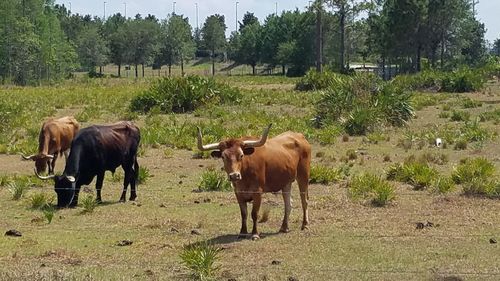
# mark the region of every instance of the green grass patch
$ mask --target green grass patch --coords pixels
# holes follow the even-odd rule
[[[185,247],[180,254],[181,261],[184,266],[191,271],[192,277],[197,280],[211,280],[216,277],[217,272],[221,269],[216,264],[220,256],[221,249],[215,246],[211,245],[207,243],[199,243],[191,245]]]
[[[348,192],[351,198],[355,200],[361,199],[368,200],[375,206],[385,206],[396,198],[394,186],[389,182],[385,180],[378,176],[371,174],[361,174],[356,176],[355,176],[349,181],[348,186]]]
[[[201,191],[231,191],[232,189],[231,183],[229,182],[225,173],[218,171],[214,168],[207,168],[202,174],[200,178],[200,182],[197,188]]]
[[[343,173],[341,169],[337,169],[321,165],[313,165],[311,166],[309,182],[314,184],[315,183],[322,184],[326,185],[326,184],[338,182],[338,181],[343,179],[345,175],[343,175]]]

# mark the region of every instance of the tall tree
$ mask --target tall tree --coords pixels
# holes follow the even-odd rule
[[[255,75],[256,73],[255,68],[261,57],[261,50],[262,44],[261,40],[262,28],[258,21],[251,24],[247,25],[241,30],[241,34],[235,36],[239,36],[237,46],[236,53],[234,59],[237,63],[250,65],[252,68],[252,74]]]
[[[178,61],[180,62],[182,76],[184,73],[184,61],[194,56],[195,48],[195,43],[192,36],[191,27],[189,24],[188,18],[186,18],[181,15],[172,14],[169,18],[162,23],[162,43],[161,45],[163,61],[169,65],[169,75],[171,71],[171,65]]]
[[[108,56],[109,50],[104,39],[100,33],[98,27],[95,25],[89,25],[81,32],[77,41],[77,52],[80,59],[81,65],[86,68],[90,72],[95,72],[95,68],[99,66],[101,70],[100,72],[102,75],[102,68],[108,61]]]
[[[215,58],[217,54],[223,52],[226,45],[226,40],[225,36],[226,26],[224,20],[224,16],[218,15],[217,14],[208,17],[205,22],[203,27],[201,31],[203,42],[204,47],[210,51],[211,58],[212,62],[212,75],[215,75]]]

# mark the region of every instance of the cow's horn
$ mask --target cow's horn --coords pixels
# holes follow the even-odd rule
[[[37,155],[35,154],[28,156],[21,155],[24,160],[31,160]]]
[[[198,149],[201,151],[207,151],[219,149],[219,143],[214,143],[206,145],[203,145],[202,138],[202,133],[200,128],[198,126],[197,128],[198,132],[197,137],[197,141]]]
[[[35,168],[34,171],[34,172],[37,177],[43,180],[47,180],[55,177],[55,175],[43,176],[39,175],[36,170]]]
[[[266,143],[270,128],[271,128],[272,124],[271,122],[264,130],[260,140],[254,141],[256,140],[247,140],[242,143],[246,146],[244,147],[258,147],[263,145]]]
[[[54,155],[43,154],[43,157],[46,158],[53,159],[54,157]]]

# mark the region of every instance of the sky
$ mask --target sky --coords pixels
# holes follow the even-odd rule
[[[104,6],[107,16],[120,12],[124,14],[126,5],[126,11],[127,17],[132,17],[139,13],[144,16],[148,14],[152,14],[161,19],[166,18],[168,14],[172,13],[174,5],[176,14],[181,14],[188,17],[192,26],[196,26],[196,2],[198,5],[198,25],[201,27],[204,21],[208,16],[216,13],[225,15],[228,35],[235,30],[236,24],[236,12],[240,21],[245,13],[249,11],[253,13],[262,21],[270,14],[274,13],[277,5],[278,14],[285,10],[293,10],[296,8],[303,10],[308,6],[311,1],[305,0],[241,0],[237,1],[233,0],[178,0],[176,1],[166,0],[80,0],[64,1],[56,0],[56,4],[63,4],[67,7],[71,6],[72,13],[96,15],[102,17],[104,16]],[[477,16],[479,20],[485,24],[487,29],[486,39],[491,42],[497,38],[500,38],[500,0],[479,0],[477,6]]]

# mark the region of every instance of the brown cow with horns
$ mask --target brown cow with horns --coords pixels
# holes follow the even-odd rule
[[[308,183],[310,171],[311,153],[310,145],[301,133],[286,132],[268,140],[267,139],[271,124],[264,130],[260,140],[250,137],[244,137],[236,139],[231,139],[203,146],[201,129],[198,127],[198,148],[202,151],[208,151],[213,150],[211,156],[222,158],[225,170],[235,189],[235,193],[240,207],[242,222],[239,238],[247,236],[247,202],[253,201],[252,216],[253,223],[252,236],[253,241],[260,238],[257,228],[257,221],[263,193],[268,192],[282,192],[285,208],[284,218],[279,232],[289,232],[288,223],[291,207],[291,186],[293,181],[297,180],[300,192],[303,214],[302,229],[306,229],[309,222],[308,215]]]
[[[80,129],[80,125],[74,117],[70,116],[66,116],[58,119],[50,119],[43,123],[42,127],[39,134],[39,143],[38,154],[34,154],[29,156],[22,156],[24,160],[34,160],[37,173],[45,172],[48,165],[49,174],[53,174],[56,161],[59,155],[64,153],[66,159],[67,159],[72,140]]]

